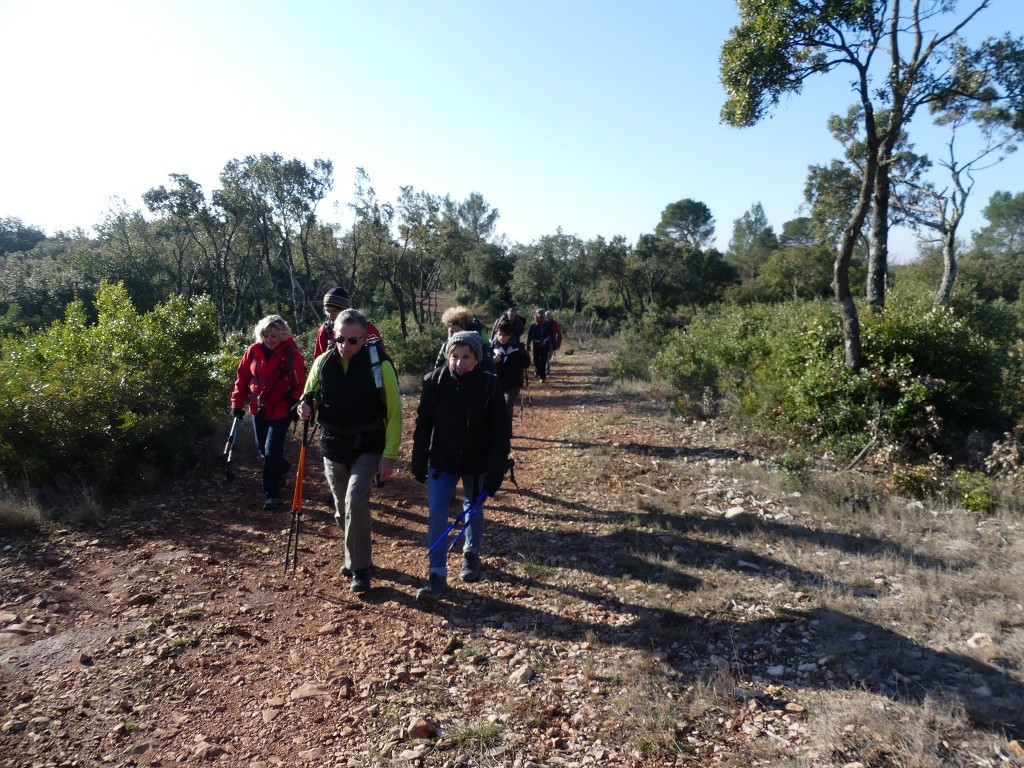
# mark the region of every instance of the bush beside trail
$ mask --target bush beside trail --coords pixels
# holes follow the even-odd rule
[[[135,310],[123,286],[103,284],[96,297],[97,321],[89,323],[85,305],[77,300],[67,307],[64,320],[23,338],[5,337],[0,365],[0,386],[6,394],[0,407],[0,477],[7,485],[38,485],[68,480],[104,491],[143,487],[175,469],[194,465],[197,459],[197,437],[207,434],[225,398],[226,378],[234,368],[233,351],[220,349],[214,307],[206,298],[187,301],[175,296],[144,315]]]
[[[655,378],[673,385],[683,409],[713,399],[729,416],[789,438],[852,454],[879,434],[905,458],[919,458],[935,452],[951,452],[962,435],[976,429],[1004,432],[1022,415],[1021,378],[1022,334],[1009,308],[991,304],[980,307],[966,300],[953,307],[932,308],[926,296],[894,291],[883,314],[863,314],[862,337],[866,365],[856,372],[842,364],[842,334],[837,310],[832,302],[789,302],[781,305],[723,306],[701,312],[685,328],[659,334],[644,326],[627,331],[630,341],[611,366],[618,377]]]

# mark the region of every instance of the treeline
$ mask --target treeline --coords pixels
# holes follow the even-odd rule
[[[890,269],[887,282],[910,298],[867,318],[866,364],[857,370],[843,365],[839,314],[832,296],[836,229],[809,192],[809,215],[785,223],[777,234],[758,203],[736,221],[726,253],[711,247],[715,220],[706,204],[689,198],[667,204],[651,231],[630,244],[622,235],[585,241],[560,230],[529,243],[511,243],[496,234],[500,213],[476,192],[463,201],[403,187],[396,201],[380,199],[362,169],[356,175],[351,229],[324,223],[316,210],[334,183],[329,161],[302,162],[269,155],[229,161],[221,175],[221,187],[208,194],[184,174],[144,193],[146,210],[111,209],[90,235],[80,231],[50,235],[15,218],[0,219],[0,377],[7,398],[0,413],[0,460],[6,480],[46,481],[59,472],[104,487],[146,484],[148,476],[199,461],[194,442],[219,422],[233,365],[257,318],[276,311],[308,338],[320,321],[323,289],[342,284],[384,329],[402,368],[413,372],[433,358],[439,336],[436,295],[472,306],[488,320],[510,303],[550,306],[567,326],[586,320],[628,330],[629,348],[615,363],[618,375],[671,381],[682,406],[712,396],[723,410],[791,430],[791,434],[852,452],[882,432],[909,446],[911,433],[931,435],[914,449],[939,447],[945,426],[1003,428],[1021,415],[1019,371],[1024,263],[1024,194],[996,193],[984,211],[988,221],[959,252],[956,290],[939,311],[932,298],[947,274],[942,247],[923,245],[918,262]],[[852,270],[856,280],[865,280],[869,238],[864,237]]]

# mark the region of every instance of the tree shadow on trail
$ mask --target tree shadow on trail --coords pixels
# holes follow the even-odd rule
[[[453,604],[448,615],[479,629],[498,623],[527,627],[533,636],[574,643],[593,638],[601,644],[643,651],[667,651],[667,664],[688,681],[722,663],[711,658],[712,648],[725,657],[736,676],[822,690],[869,690],[900,703],[918,705],[931,697],[960,701],[981,729],[1020,737],[1024,732],[1024,683],[1010,674],[961,653],[935,650],[880,626],[827,608],[773,611],[774,615],[746,621],[738,618],[700,617],[671,610],[630,604],[603,607],[619,616],[618,620],[580,618],[502,599],[491,599],[479,610]],[[497,578],[516,579],[506,574]]]

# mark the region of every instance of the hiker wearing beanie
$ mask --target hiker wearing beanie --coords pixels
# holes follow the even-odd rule
[[[230,398],[233,416],[242,418],[246,404],[252,416],[254,435],[257,449],[263,460],[262,482],[264,494],[264,509],[270,510],[278,508],[281,483],[290,466],[284,456],[284,443],[295,405],[301,396],[306,378],[304,359],[293,339],[289,324],[280,315],[270,315],[261,319],[255,326],[254,335],[255,342],[246,349],[237,367],[235,384]]]
[[[508,464],[510,448],[510,423],[507,417],[500,383],[495,375],[482,370],[483,347],[478,333],[463,331],[450,336],[447,348],[448,363],[425,376],[417,413],[410,467],[416,480],[427,484],[429,566],[428,583],[417,592],[417,599],[438,599],[447,594],[447,542],[438,542],[448,525],[448,511],[458,483],[462,482],[463,510],[467,510],[484,490],[491,497],[499,490]],[[484,519],[482,510],[470,518],[466,531],[460,579],[472,583],[480,578],[480,556]]]
[[[326,351],[329,345],[335,339],[334,324],[339,312],[352,306],[348,292],[342,287],[338,286],[330,289],[324,296],[323,303],[324,312],[327,318],[318,331],[315,342],[313,358],[317,358]],[[367,331],[366,344],[379,344],[381,351],[386,351],[378,329],[374,324],[367,321]]]
[[[486,341],[480,331],[474,325],[480,325],[468,308],[461,306],[455,306],[448,309],[442,314],[441,321],[448,333],[448,337],[441,346],[435,362],[435,368],[442,366],[447,364],[448,346],[451,336],[456,333],[464,331],[476,333],[480,338],[482,347],[486,345]],[[493,360],[486,354],[482,361],[483,368],[491,373],[495,372]]]

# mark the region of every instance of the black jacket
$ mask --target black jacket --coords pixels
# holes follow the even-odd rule
[[[427,477],[428,468],[459,474],[485,474],[485,486],[492,495],[499,488],[508,465],[511,426],[507,416],[500,383],[495,375],[477,368],[461,377],[455,377],[446,365],[425,376],[414,429],[411,468],[414,476],[421,481]]]
[[[525,348],[518,339],[510,338],[508,345],[503,347],[498,339],[493,340],[491,349],[492,357],[494,352],[502,352],[501,362],[495,361],[496,371],[504,393],[522,387],[524,383],[524,373],[530,365],[530,358]]]

